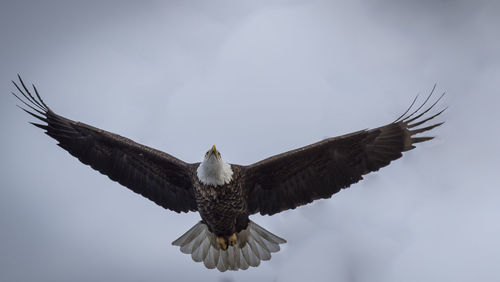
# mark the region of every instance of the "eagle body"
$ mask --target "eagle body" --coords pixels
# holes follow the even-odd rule
[[[11,93],[24,104],[23,110],[42,122],[33,124],[57,141],[58,145],[80,161],[162,207],[177,212],[198,212],[201,220],[171,244],[181,247],[180,251],[190,255],[195,262],[203,262],[208,269],[216,268],[220,271],[244,269],[257,266],[263,261],[271,259],[271,254],[280,250],[280,244],[287,242],[248,219],[251,214],[271,215],[307,204],[319,199],[325,199],[361,180],[365,174],[376,171],[402,156],[403,152],[413,149],[417,143],[430,140],[434,137],[419,136],[443,123],[426,124],[441,114],[446,108],[435,113],[427,114],[441,100],[443,94],[429,106],[424,107],[434,93],[434,88],[420,106],[413,110],[417,97],[405,112],[393,122],[382,126],[326,139],[310,145],[276,155],[250,165],[227,164],[213,145],[201,163],[187,163],[169,154],[135,142],[119,135],[58,115],[47,106],[33,85],[33,95],[19,76],[19,83],[13,82],[20,94]]]
[[[198,211],[203,221],[207,226],[209,230],[217,236],[228,236],[234,233],[237,233],[247,228],[249,220],[249,215],[243,188],[240,181],[241,175],[241,169],[236,166],[232,166],[233,176],[231,182],[221,185],[212,185],[204,184],[197,178],[194,183],[194,190]]]

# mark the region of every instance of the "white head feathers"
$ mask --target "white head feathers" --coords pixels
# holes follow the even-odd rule
[[[221,159],[221,154],[216,150],[215,145],[207,152],[203,161],[199,166],[197,170],[197,174],[198,178],[203,184],[215,186],[222,185],[229,183],[232,179],[233,172],[231,168],[230,164],[226,163]]]

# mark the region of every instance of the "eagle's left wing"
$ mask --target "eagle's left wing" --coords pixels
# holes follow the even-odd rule
[[[197,211],[197,206],[193,189],[193,177],[194,165],[186,163],[164,152],[148,147],[116,134],[68,119],[53,112],[43,101],[34,87],[36,98],[30,92],[19,76],[20,84],[13,83],[25,99],[18,95],[11,93],[30,109],[22,109],[46,124],[31,123],[47,132],[46,134],[57,140],[58,145],[85,164],[134,191],[151,200],[162,207],[178,212]]]
[[[384,126],[369,130],[364,130],[341,136],[327,139],[301,148],[277,155],[251,165],[242,167],[244,179],[244,188],[246,192],[248,209],[251,214],[259,212],[270,215],[305,204],[321,198],[328,198],[342,189],[346,188],[362,179],[362,176],[387,165],[393,160],[400,158],[403,152],[415,148],[414,144],[432,139],[432,137],[415,137],[416,134],[429,130],[443,124],[439,123],[417,129],[414,129],[441,114],[443,110],[429,117],[423,117],[441,98],[424,111],[418,113],[431,96],[432,91],[423,104],[411,114],[407,115],[415,100],[407,111],[394,122]]]

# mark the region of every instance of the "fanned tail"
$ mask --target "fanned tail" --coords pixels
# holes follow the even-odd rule
[[[230,246],[225,250],[220,249],[216,242],[216,235],[209,231],[206,225],[201,221],[194,226],[172,243],[172,245],[179,246],[181,251],[186,254],[191,254],[192,259],[197,262],[203,262],[206,267],[210,269],[216,268],[222,272],[229,270],[248,269],[250,266],[255,267],[259,265],[261,261],[270,260],[271,254],[280,250],[280,244],[286,243],[286,240],[277,236],[266,230],[252,221],[249,221],[248,227],[237,234],[238,240],[236,246]]]

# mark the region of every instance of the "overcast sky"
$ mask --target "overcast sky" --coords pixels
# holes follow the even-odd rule
[[[499,109],[500,63],[500,5],[495,1],[121,1],[3,1],[0,5],[0,157],[0,281],[247,281],[463,281],[500,281],[500,184],[498,180],[500,157]],[[440,119],[447,124],[431,132],[439,137],[405,154],[403,158],[330,199],[272,216],[251,216],[254,221],[288,241],[281,251],[259,267],[243,271],[222,273],[205,268],[170,244],[200,219],[198,213],[178,214],[161,208],[80,163],[28,122],[34,119],[17,109],[11,82],[19,72],[29,83],[35,83],[47,104],[60,115],[105,129],[167,152],[189,162],[198,162],[213,143],[230,163],[249,164],[269,156],[333,136],[389,123],[403,112],[417,93],[427,94],[436,82],[438,91],[448,93],[438,107],[450,106]]]

